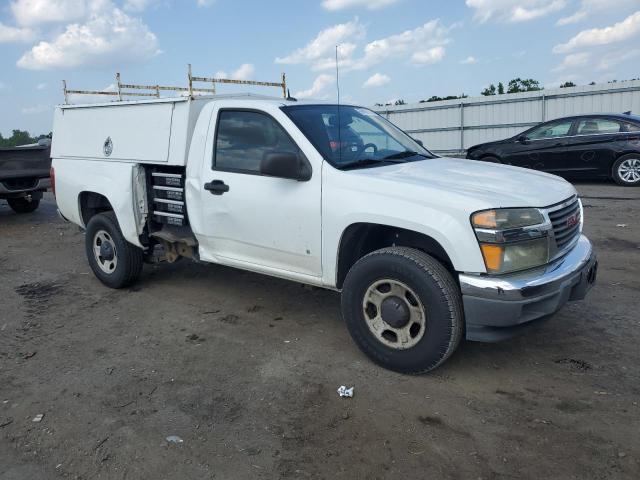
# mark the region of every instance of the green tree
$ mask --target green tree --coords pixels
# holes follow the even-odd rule
[[[0,134],[0,147],[12,147],[29,144],[37,142],[37,139],[30,136],[30,134],[26,131],[22,131],[18,129],[13,129],[11,137],[5,138]]]
[[[560,85],[560,88],[566,88],[578,86],[576,84],[570,81],[567,81]]]
[[[490,86],[484,89],[481,93],[481,95],[486,96],[491,96],[496,94],[496,88],[494,84],[491,84]]]
[[[507,93],[516,93],[532,91],[539,91],[543,89],[539,86],[539,81],[532,79],[522,79],[518,77],[510,81],[508,85]]]
[[[459,96],[453,95],[452,95],[444,97],[436,96],[435,95],[426,100],[420,100],[419,103],[428,103],[432,102],[448,100],[459,99],[467,98],[468,97],[464,93]]]
[[[498,94],[501,95],[505,93],[505,91],[504,86],[502,82],[499,82],[498,85]]]

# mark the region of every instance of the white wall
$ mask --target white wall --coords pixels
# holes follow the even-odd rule
[[[538,123],[560,117],[579,114],[600,113],[620,113],[631,110],[635,115],[640,114],[640,80],[615,83],[546,90],[522,93],[460,99],[437,102],[412,104],[397,106],[374,107],[374,109],[414,137],[423,141],[427,147],[436,152],[460,152],[476,144],[511,137]]]

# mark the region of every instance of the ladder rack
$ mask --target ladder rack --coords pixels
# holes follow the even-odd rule
[[[116,73],[116,84],[117,90],[112,91],[106,90],[99,91],[85,90],[76,90],[68,89],[66,80],[62,80],[65,104],[69,104],[69,95],[95,95],[116,96],[118,101],[122,101],[124,97],[149,97],[160,98],[160,91],[187,92],[189,97],[193,97],[193,93],[203,93],[216,94],[216,84],[222,83],[226,84],[249,85],[275,87],[281,88],[282,92],[283,98],[287,98],[286,76],[282,72],[281,82],[270,82],[247,80],[192,76],[191,63],[188,66],[188,87],[136,84],[128,84],[122,83],[120,73]],[[194,87],[194,82],[210,83],[212,88]],[[131,90],[141,90],[140,92]]]

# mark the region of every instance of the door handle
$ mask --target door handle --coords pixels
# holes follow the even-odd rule
[[[221,195],[224,193],[229,191],[229,186],[221,180],[212,180],[211,182],[205,183],[204,188],[209,191],[214,195]]]

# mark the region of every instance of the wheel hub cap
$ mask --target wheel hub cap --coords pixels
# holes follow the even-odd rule
[[[390,326],[396,328],[402,328],[409,322],[410,316],[410,311],[407,305],[407,303],[397,296],[391,296],[384,299],[381,304],[381,317],[384,322]]]
[[[112,244],[108,242],[105,242],[100,245],[100,255],[104,260],[108,261],[113,260],[114,256],[114,250]]]
[[[115,271],[118,263],[117,252],[114,241],[110,234],[104,230],[100,230],[94,235],[93,242],[93,249],[94,257],[98,267],[105,273],[110,274]]]
[[[413,347],[424,337],[426,330],[426,311],[421,301],[411,288],[402,282],[391,279],[382,279],[371,284],[365,292],[362,303],[362,308],[364,320],[370,331],[377,340],[388,347],[400,350]]]

